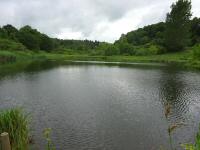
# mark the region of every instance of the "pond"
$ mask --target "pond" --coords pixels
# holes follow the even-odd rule
[[[4,73],[0,69],[0,101],[0,110],[15,107],[23,107],[26,112],[30,113],[32,119],[31,124],[31,128],[35,143],[33,148],[39,150],[44,148],[45,142],[42,133],[45,128],[52,128],[52,139],[55,145],[58,150],[131,150],[135,149],[140,150],[154,150],[175,148],[179,150],[181,148],[180,144],[193,142],[200,122],[200,73],[187,71],[179,69],[175,66],[139,64],[101,63],[67,62],[37,62],[29,64],[21,70],[14,73]],[[171,133],[171,143],[167,128],[174,123],[178,123],[182,125]],[[165,116],[165,105],[169,103],[172,106],[171,113],[167,119]]]

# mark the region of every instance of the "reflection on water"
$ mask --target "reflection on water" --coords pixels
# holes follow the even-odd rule
[[[113,150],[129,150],[136,149],[140,150],[166,148],[170,148],[169,138],[167,131],[169,123],[179,122],[183,122],[187,125],[179,128],[172,134],[173,144],[176,149],[180,149],[180,143],[191,142],[194,140],[194,136],[197,131],[200,120],[200,73],[196,72],[187,72],[163,65],[129,64],[118,64],[108,63],[110,64],[101,63],[95,64],[79,62],[35,62],[24,65],[17,70],[0,70],[0,109],[4,109],[17,106],[23,106],[26,110],[32,114],[32,132],[36,140],[35,149],[43,149],[39,147],[44,146],[44,139],[42,139],[42,130],[47,127],[53,128],[53,140],[58,149],[67,149],[74,150],[91,149],[100,150],[104,149]],[[164,115],[164,105],[169,102],[172,107],[172,113],[167,121]]]
[[[178,119],[181,119],[181,116],[184,115],[184,111],[188,111],[187,108],[188,104],[187,93],[190,91],[186,91],[188,90],[184,88],[187,87],[187,86],[184,80],[183,76],[184,75],[179,72],[175,70],[171,69],[172,70],[168,69],[165,71],[163,71],[163,73],[161,77],[161,83],[160,81],[161,87],[161,92],[162,100],[163,104],[169,103],[172,107],[173,113],[172,112],[172,117],[174,117]]]

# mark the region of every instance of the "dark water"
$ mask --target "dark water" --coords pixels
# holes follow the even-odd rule
[[[193,142],[200,120],[200,73],[185,71],[165,66],[143,65],[125,65],[101,64],[73,63],[59,64],[55,62],[43,62],[30,64],[17,73],[4,73],[4,69],[0,70],[0,110],[17,106],[21,106],[32,115],[32,131],[35,141],[35,149],[40,150],[44,150],[44,140],[42,136],[43,129],[49,127],[53,129],[52,138],[58,150],[158,150],[162,148],[168,149],[172,146],[177,149],[180,149],[180,144]],[[169,143],[168,124],[183,122],[185,125],[175,130],[172,135],[172,144]],[[164,104],[168,102],[172,105],[172,113],[168,119],[165,118],[164,111]]]

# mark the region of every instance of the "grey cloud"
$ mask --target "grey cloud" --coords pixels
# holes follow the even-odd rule
[[[51,36],[59,35],[65,29],[69,29],[73,32],[79,32],[84,36],[81,38],[92,38],[91,34],[96,32],[95,31],[99,25],[99,24],[104,23],[112,24],[124,18],[129,12],[134,10],[139,17],[141,15],[141,11],[145,11],[146,7],[153,7],[152,12],[143,16],[140,22],[142,22],[136,26],[141,26],[155,22],[163,20],[166,12],[168,11],[170,5],[174,0],[123,0],[0,0],[0,25],[4,25],[9,23],[19,27],[26,25],[30,25],[47,34]],[[105,36],[102,31],[99,35],[95,35],[95,37],[99,37],[98,40]],[[133,20],[139,19],[136,16]],[[115,33],[113,33],[113,37],[115,37]]]

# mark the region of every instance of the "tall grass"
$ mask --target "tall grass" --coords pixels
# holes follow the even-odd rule
[[[179,123],[177,122],[173,123],[169,123],[168,121],[170,118],[171,113],[172,115],[172,107],[170,103],[168,102],[166,102],[164,106],[164,110],[166,121],[167,119],[168,127],[168,133],[169,137],[170,149],[172,150],[176,150],[173,145],[172,133],[178,128],[182,127],[184,124],[185,123],[179,122]]]
[[[52,141],[50,136],[52,129],[50,128],[46,128],[43,133],[44,137],[46,140],[47,141],[46,150],[56,150],[54,145]]]
[[[183,148],[185,148],[185,150],[200,150],[200,129],[199,127],[199,132],[198,132],[195,140],[195,144],[185,144],[184,143]]]
[[[8,110],[0,112],[0,133],[5,132],[9,133],[9,135],[11,143],[12,150],[25,150],[29,149],[29,126],[29,119],[28,115],[25,115],[21,109],[10,109],[12,110]]]

